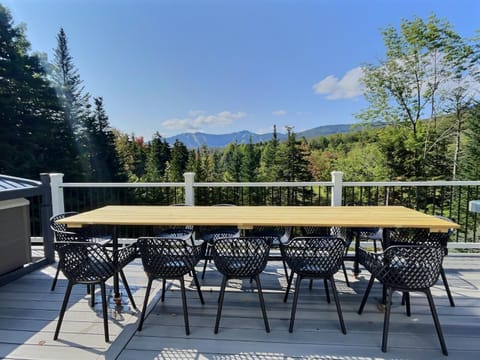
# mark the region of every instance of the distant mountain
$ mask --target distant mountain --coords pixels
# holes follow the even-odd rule
[[[237,143],[242,144],[248,143],[251,137],[253,143],[266,142],[272,138],[273,133],[259,134],[253,133],[247,130],[243,131],[225,134],[210,134],[198,132],[194,133],[183,133],[171,137],[167,137],[166,140],[169,144],[173,144],[177,139],[187,146],[187,148],[197,148],[204,144],[208,147],[213,148],[219,148],[227,146],[228,144],[236,141]],[[321,126],[308,130],[296,133],[297,138],[305,137],[307,139],[339,133],[345,133],[350,131],[351,124],[342,124],[338,125],[329,125]],[[282,133],[277,133],[277,136],[280,141],[286,140],[287,135]]]

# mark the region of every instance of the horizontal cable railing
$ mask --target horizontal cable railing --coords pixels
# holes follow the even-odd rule
[[[428,214],[444,216],[451,219],[460,224],[462,228],[455,232],[455,242],[479,242],[479,228],[480,224],[477,219],[477,214],[469,211],[468,207],[470,200],[480,199],[480,181],[426,181],[424,182],[347,182],[343,183],[342,201],[343,205],[402,205]]]
[[[61,183],[58,190],[63,193],[63,203],[65,211],[84,211],[106,205],[124,204],[147,205],[167,205],[176,204],[199,205],[230,204],[248,206],[324,206],[337,205],[348,206],[371,205],[402,205],[428,214],[445,216],[460,224],[461,228],[451,240],[460,243],[472,243],[479,242],[480,224],[477,219],[477,214],[468,210],[469,201],[480,198],[480,181],[438,181],[394,182],[344,182],[336,180],[332,177],[332,181],[318,182],[256,182],[252,183],[232,182],[209,182],[141,183]],[[135,235],[130,228],[123,236]],[[145,229],[141,229],[142,235],[145,235]]]
[[[215,183],[194,183],[196,204],[197,205],[232,204],[247,206],[256,206],[260,205],[269,206],[281,206],[285,205],[306,206],[329,206],[331,203],[331,193],[330,189],[333,185],[332,182],[269,182],[265,183],[259,182],[239,183],[241,182],[229,183]]]

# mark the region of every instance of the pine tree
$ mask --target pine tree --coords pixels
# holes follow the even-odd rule
[[[284,166],[281,172],[282,180],[291,182],[300,181],[307,181],[311,180],[311,175],[308,169],[308,160],[309,152],[308,147],[305,142],[298,141],[292,127],[287,127],[287,141],[281,145],[280,151]]]
[[[104,108],[102,97],[94,98],[95,107],[92,114],[86,118],[84,123],[83,140],[85,147],[84,152],[88,160],[90,177],[92,181],[103,182],[119,181],[125,179],[122,173],[118,156],[115,147],[115,137],[110,126],[108,117]]]
[[[184,181],[184,174],[186,170],[189,157],[189,152],[187,148],[181,141],[177,139],[173,145],[171,151],[171,157],[169,162],[168,162],[166,171],[167,173],[167,180],[173,182],[179,182]]]
[[[50,86],[45,72],[38,57],[29,55],[30,45],[25,37],[23,27],[14,27],[10,12],[0,4],[0,118],[2,130],[0,132],[0,172],[12,175],[33,178],[38,178],[40,172],[64,172],[66,180],[79,179],[79,168],[78,158],[72,135],[61,119],[59,103],[54,90]]]
[[[263,149],[260,160],[259,179],[263,181],[279,181],[281,165],[281,160],[279,156],[279,142],[278,140],[276,126],[274,126],[272,139],[267,143]]]
[[[57,36],[57,47],[55,51],[52,76],[52,81],[56,89],[63,110],[63,114],[66,121],[71,127],[76,135],[80,134],[82,130],[83,124],[86,120],[89,114],[89,94],[85,93],[79,73],[73,62],[73,57],[71,56],[68,44],[68,40],[63,28],[61,28]]]
[[[233,142],[228,145],[225,150],[222,160],[225,170],[223,177],[223,181],[234,182],[240,182],[242,173],[242,155],[239,144],[237,142]]]
[[[252,141],[252,137],[250,135],[249,143],[244,146],[244,154],[242,158],[241,171],[241,177],[242,181],[249,182],[253,182],[257,181],[258,176],[259,164],[259,154]]]
[[[162,139],[161,135],[157,131],[153,137],[153,138],[148,147],[147,154],[145,172],[143,179],[145,181],[153,182],[157,182],[161,181],[165,178],[166,172],[166,167],[171,155],[171,151],[169,146],[165,139]]]

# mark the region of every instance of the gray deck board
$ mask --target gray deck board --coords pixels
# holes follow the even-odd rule
[[[213,333],[221,277],[210,265],[204,281],[201,282],[206,304],[201,305],[196,292],[189,279],[187,297],[191,334],[185,335],[180,293],[178,283],[169,281],[165,302],[159,301],[160,282],[155,282],[143,331],[136,332],[137,311],[127,306],[119,313],[111,304],[109,324],[111,343],[103,342],[103,327],[100,307],[89,308],[85,286],[75,286],[58,341],[53,341],[53,335],[66,284],[65,279],[61,278],[54,293],[49,290],[55,270],[53,266],[37,271],[0,288],[0,358],[41,360],[46,359],[153,359],[223,359],[241,360],[260,359],[410,359],[443,358],[425,295],[412,293],[412,317],[407,317],[399,295],[395,296],[392,310],[388,353],[382,353],[380,348],[383,322],[383,312],[378,300],[381,296],[381,286],[375,283],[363,314],[358,316],[357,310],[368,280],[368,273],[362,272],[357,279],[350,276],[352,288],[346,287],[342,273],[335,275],[347,331],[346,336],[341,333],[334,302],[327,304],[322,281],[316,281],[311,291],[306,281],[301,290],[293,334],[288,331],[292,293],[287,303],[282,302],[286,283],[280,262],[272,262],[261,276],[271,331],[268,335],[265,331],[256,293],[248,281],[231,281],[226,294],[219,333]],[[478,359],[480,355],[480,255],[465,254],[450,254],[445,260],[444,264],[457,307],[450,307],[441,281],[432,289],[449,351],[449,359]],[[143,304],[146,279],[139,260],[126,267],[126,274],[139,307]]]

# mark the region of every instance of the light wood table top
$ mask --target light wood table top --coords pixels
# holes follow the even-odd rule
[[[84,225],[100,224],[107,225],[167,225],[228,226],[236,226],[242,229],[250,229],[254,226],[315,226],[364,227],[427,228],[434,232],[445,232],[452,228],[459,229],[460,225],[401,206],[366,206],[344,207],[314,206],[141,206],[119,205],[117,206],[107,206],[66,218],[58,221],[70,227],[80,227]]]

